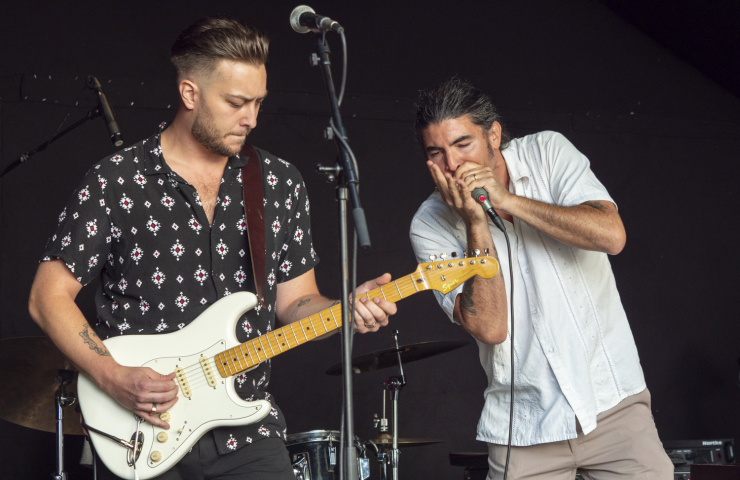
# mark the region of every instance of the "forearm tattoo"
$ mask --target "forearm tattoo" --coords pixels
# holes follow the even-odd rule
[[[93,339],[99,338],[94,331],[89,329],[89,324],[84,324],[83,331],[78,334],[88,346],[92,350],[96,353],[101,356],[111,356],[108,350],[104,345],[98,347],[98,343]]]
[[[312,300],[309,298],[305,298],[307,299],[300,300],[297,305],[294,309],[292,313],[292,316],[296,316],[295,315],[299,309],[301,307],[309,303]]]
[[[474,293],[474,279],[471,279],[467,282],[466,282],[463,288],[461,296],[461,308],[464,309],[467,314],[474,316],[478,314],[474,307],[475,306],[474,301],[472,297]]]
[[[331,307],[335,306],[340,304],[342,302],[339,300],[334,301],[331,305]]]

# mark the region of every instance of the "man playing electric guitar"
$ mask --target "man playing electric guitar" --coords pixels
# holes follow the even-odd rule
[[[174,373],[164,376],[147,367],[124,367],[115,361],[101,340],[118,335],[167,333],[181,330],[220,298],[239,291],[254,291],[257,281],[265,284],[265,302],[242,317],[237,332],[241,342],[274,330],[276,321],[284,326],[330,306],[334,302],[319,294],[313,269],[319,260],[311,245],[310,206],[302,178],[296,167],[260,149],[248,158],[239,154],[251,129],[255,127],[260,106],[267,94],[265,65],[269,45],[265,35],[235,19],[206,17],[186,29],[172,47],[172,60],[177,72],[180,106],[170,127],[99,162],[88,172],[59,217],[59,225],[47,246],[32,288],[28,306],[31,316],[80,371],[124,407],[156,426],[170,428],[158,415],[178,402]],[[240,398],[271,401],[272,412],[257,424],[212,430],[201,438],[190,453],[160,478],[209,478],[294,479],[284,443],[285,427],[283,415],[266,389],[270,378],[269,360],[235,378]],[[243,201],[242,166],[260,161],[266,225],[264,278],[254,278]],[[397,309],[394,303],[378,298],[368,302],[365,298],[355,303],[357,332],[377,331]],[[102,281],[96,295],[97,321],[89,323],[73,301],[81,288],[99,275]],[[359,294],[391,281],[389,273],[358,287]]]

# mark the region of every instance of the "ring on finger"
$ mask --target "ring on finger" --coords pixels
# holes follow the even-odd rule
[[[365,326],[368,328],[372,328],[376,326],[377,324],[377,322],[376,322],[372,324],[369,324],[365,323]]]
[[[477,177],[475,173],[472,175],[474,176],[474,180],[477,180]]]
[[[157,411],[156,407],[156,403],[152,403],[152,408],[150,412],[151,413],[156,413]]]

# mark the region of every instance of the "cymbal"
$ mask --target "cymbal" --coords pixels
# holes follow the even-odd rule
[[[417,438],[398,438],[398,446],[399,448],[423,446],[444,442],[442,440]],[[382,451],[387,451],[393,449],[393,438],[391,434],[387,433],[383,433],[370,440]]]
[[[55,397],[59,384],[56,379],[59,370],[77,371],[75,367],[62,354],[48,337],[20,337],[0,340],[0,385],[4,386],[5,393],[0,396],[0,418],[25,427],[50,432],[56,432],[56,401]],[[64,411],[63,429],[65,434],[83,435],[78,414],[74,413],[74,408],[66,407]],[[66,387],[67,394],[77,397],[76,374],[73,382]]]
[[[404,364],[436,355],[448,352],[462,347],[468,345],[470,341],[433,341],[429,342],[423,342],[379,351],[354,358],[352,364],[354,373],[359,373],[377,370],[398,365],[397,351],[401,353],[401,359]],[[325,373],[328,375],[342,375],[342,364],[340,363],[329,368]]]

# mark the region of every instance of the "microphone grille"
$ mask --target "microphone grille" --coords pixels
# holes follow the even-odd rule
[[[294,8],[290,15],[290,24],[294,31],[298,33],[307,33],[311,30],[301,25],[300,24],[300,16],[304,13],[316,13],[311,7],[305,5],[301,5]]]

